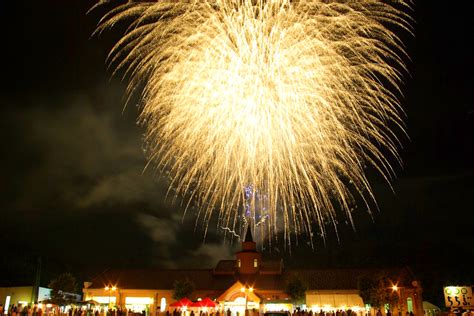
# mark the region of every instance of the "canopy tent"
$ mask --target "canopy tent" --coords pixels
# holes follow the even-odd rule
[[[193,304],[193,302],[187,298],[185,297],[176,302],[170,304],[169,306],[172,307],[178,307],[182,308],[183,307],[187,307]]]
[[[432,303],[427,301],[423,301],[422,303],[424,311],[425,310],[431,310],[440,311],[441,309],[437,306],[433,304]]]
[[[324,293],[308,294],[306,297],[306,306],[330,306],[334,308],[340,308],[344,306],[351,307],[353,306],[364,307],[364,304],[361,297],[356,293],[347,293],[342,292],[338,293]]]
[[[56,306],[63,306],[72,305],[76,306],[93,305],[99,305],[98,301],[93,300],[83,301],[74,301],[62,299],[53,299],[49,298],[44,300],[39,301],[39,303],[44,304],[50,304]]]
[[[189,306],[191,307],[208,308],[214,308],[218,306],[219,305],[208,297],[207,297],[200,301],[198,301]]]

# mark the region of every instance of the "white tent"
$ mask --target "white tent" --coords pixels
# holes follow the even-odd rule
[[[441,310],[439,307],[427,301],[423,301],[423,306],[424,314],[427,316],[433,316],[440,312]]]

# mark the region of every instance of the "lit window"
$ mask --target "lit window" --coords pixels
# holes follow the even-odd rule
[[[164,297],[162,297],[160,303],[160,309],[161,311],[165,311],[166,309],[166,298]]]
[[[413,312],[413,301],[411,297],[408,297],[407,300],[407,308],[408,312]]]
[[[258,259],[254,259],[254,266],[255,268],[258,267]]]
[[[11,297],[12,296],[6,296],[6,298],[4,310],[4,314],[8,314],[9,308]]]
[[[125,300],[126,305],[148,305],[153,304],[153,298],[149,297],[126,297]]]
[[[237,267],[239,267],[240,269],[241,265],[241,261],[239,258],[237,261]]]

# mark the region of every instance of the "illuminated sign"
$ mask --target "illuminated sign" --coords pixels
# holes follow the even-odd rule
[[[101,304],[105,304],[114,303],[114,305],[116,301],[116,297],[114,296],[108,297],[110,296],[94,296],[92,299],[97,302]]]
[[[450,286],[444,288],[445,303],[447,307],[455,308],[462,307],[468,307],[473,306],[472,288],[469,286]]]
[[[264,310],[265,312],[270,311],[268,312],[275,311],[290,311],[292,310],[292,306],[291,304],[275,303],[264,304]]]
[[[153,304],[153,298],[147,297],[126,297],[125,299],[125,303],[128,305],[148,305]]]

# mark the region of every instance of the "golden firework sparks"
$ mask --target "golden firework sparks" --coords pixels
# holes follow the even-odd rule
[[[130,23],[128,30],[111,51],[109,61],[130,76],[129,93],[144,83],[140,121],[147,127],[146,142],[150,160],[171,174],[171,185],[179,195],[186,195],[200,206],[200,218],[205,224],[217,213],[219,227],[234,227],[245,199],[244,188],[250,184],[266,195],[266,232],[270,237],[276,232],[277,222],[282,220],[287,241],[292,233],[312,233],[312,224],[318,224],[324,237],[326,221],[335,222],[335,209],[343,208],[352,224],[351,207],[355,200],[354,192],[363,199],[368,207],[375,200],[365,173],[366,166],[375,167],[388,182],[394,175],[386,155],[399,159],[397,133],[403,130],[399,97],[405,54],[402,41],[392,29],[400,29],[410,33],[409,3],[403,1],[353,0],[157,0],[153,2],[129,2],[117,7],[104,16],[97,30],[101,32],[124,20]],[[257,201],[251,201],[250,213],[253,217],[257,211]]]

